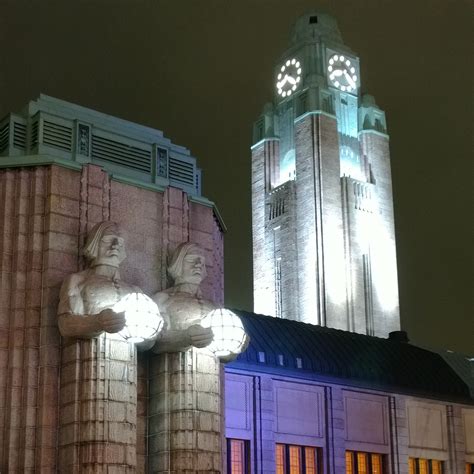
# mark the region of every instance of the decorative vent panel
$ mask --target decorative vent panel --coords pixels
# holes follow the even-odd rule
[[[151,171],[151,151],[146,150],[109,139],[96,135],[92,135],[92,157],[110,162],[129,168],[139,171],[150,173]]]
[[[195,183],[195,172],[193,163],[190,163],[173,158],[169,156],[169,178],[181,183],[194,187]]]
[[[11,125],[7,122],[4,126],[0,128],[0,152],[2,152],[7,149],[9,141],[9,132],[10,128],[9,125]]]
[[[168,153],[166,149],[159,147],[157,149],[157,175],[162,177],[167,178],[168,174]]]
[[[31,127],[31,149],[36,148],[38,144],[39,130],[39,122],[38,120],[34,122],[33,123]]]
[[[56,148],[67,151],[72,151],[72,128],[55,123],[44,120],[43,125],[43,144]]]
[[[16,122],[14,122],[13,144],[15,148],[23,149],[23,151],[26,147],[26,125]]]

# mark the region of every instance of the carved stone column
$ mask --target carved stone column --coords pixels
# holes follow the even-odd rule
[[[149,473],[181,473],[185,472],[202,473],[221,473],[221,419],[222,415],[220,365],[219,360],[205,349],[192,348],[184,352],[168,353],[152,356],[150,372],[151,377],[150,390],[149,427]]]
[[[63,346],[61,389],[60,472],[77,473],[134,473],[136,464],[136,410],[137,400],[136,349],[134,345],[119,339],[115,335],[105,333],[98,337],[90,340],[70,340]]]

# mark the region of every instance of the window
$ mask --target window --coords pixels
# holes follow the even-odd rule
[[[318,448],[293,445],[276,444],[276,449],[275,457],[276,465],[276,474],[320,474],[320,469],[319,452]]]
[[[383,457],[381,454],[362,452],[346,451],[346,474],[383,474]]]
[[[246,474],[250,472],[249,465],[250,461],[248,453],[248,441],[237,439],[227,439],[227,470],[228,474]]]
[[[442,461],[436,460],[431,460],[420,458],[413,458],[409,457],[409,474],[443,474],[443,465]]]
[[[466,463],[466,474],[474,474],[474,463]]]

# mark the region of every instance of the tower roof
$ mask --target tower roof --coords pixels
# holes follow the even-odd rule
[[[311,11],[298,18],[292,30],[291,39],[293,44],[306,41],[314,41],[322,38],[329,41],[339,43],[343,42],[342,37],[336,22],[335,18],[325,13],[315,11]]]

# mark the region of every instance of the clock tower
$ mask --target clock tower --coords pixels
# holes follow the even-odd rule
[[[254,125],[252,153],[252,215],[255,312],[382,337],[400,328],[390,161],[385,115],[372,96],[361,94],[359,58],[343,41],[335,20],[327,14],[309,13],[298,19],[293,30],[289,47],[277,62],[274,71],[274,96]]]

